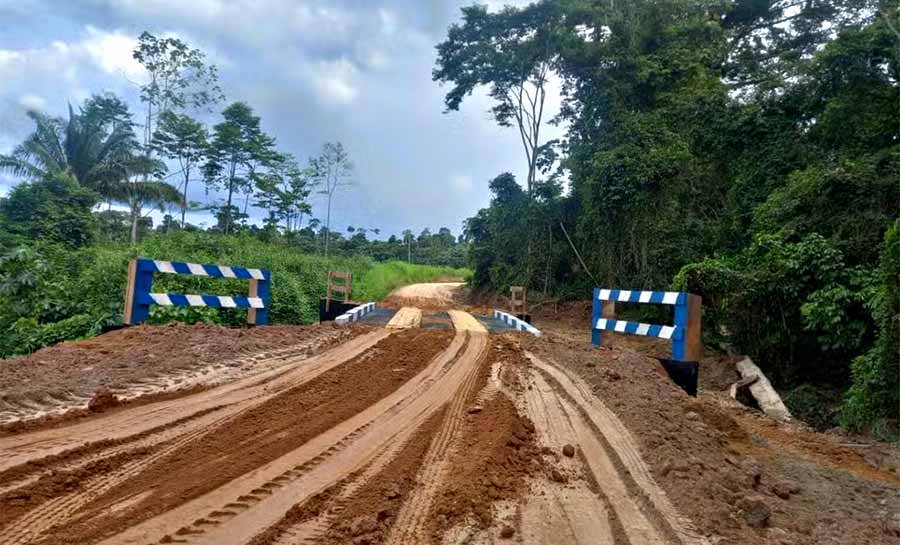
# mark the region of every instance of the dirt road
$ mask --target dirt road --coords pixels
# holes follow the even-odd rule
[[[633,435],[622,419],[581,376],[556,361],[522,349],[519,335],[492,335],[468,312],[449,310],[452,329],[418,328],[420,318],[398,320],[393,328],[356,328],[337,342],[301,352],[267,352],[254,358],[257,371],[217,378],[211,387],[178,397],[122,407],[0,437],[0,544],[264,544],[551,543],[647,544],[776,543],[765,530],[748,529],[739,539],[709,530],[704,519],[691,520],[660,482],[658,467],[647,462],[644,437]],[[446,287],[421,286],[410,291],[437,304],[447,304]],[[421,317],[423,310],[411,308],[403,316]]]

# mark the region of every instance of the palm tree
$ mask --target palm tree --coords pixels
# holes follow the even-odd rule
[[[178,188],[159,179],[166,169],[165,165],[162,161],[148,157],[135,146],[130,149],[123,150],[116,158],[118,176],[111,179],[106,193],[111,200],[128,204],[131,223],[131,244],[138,242],[139,225],[145,207],[150,206],[164,211],[166,205],[182,203],[182,196]]]
[[[118,98],[107,96],[95,96],[88,100],[77,114],[69,105],[69,117],[67,121],[31,110],[27,114],[35,124],[35,131],[9,155],[0,155],[0,171],[33,180],[45,179],[50,176],[65,174],[72,176],[83,186],[104,194],[104,189],[114,175],[114,159],[121,150],[131,145],[134,136],[127,108]]]

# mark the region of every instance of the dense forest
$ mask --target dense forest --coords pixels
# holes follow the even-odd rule
[[[433,79],[447,86],[446,110],[457,110],[473,90],[486,86],[494,103],[492,117],[521,137],[527,180],[503,172],[491,181],[492,203],[466,222],[475,286],[504,291],[510,284],[529,284],[533,292],[583,299],[593,285],[626,289],[679,289],[703,295],[705,343],[749,355],[773,378],[795,412],[823,428],[837,424],[887,433],[900,415],[900,53],[900,17],[896,1],[848,0],[557,0],[491,12],[481,5],[463,9],[463,21],[451,27],[439,48]],[[561,79],[563,102],[559,116],[547,120],[544,108],[549,86]],[[559,142],[541,138],[547,123],[563,124],[567,132]]]
[[[324,294],[328,270],[352,271],[355,299],[380,300],[398,285],[444,277],[464,277],[467,245],[444,227],[415,234],[410,229],[382,240],[379,228],[354,226],[338,229],[331,203],[353,189],[355,170],[350,155],[340,142],[326,143],[305,165],[278,147],[275,138],[263,132],[261,120],[246,102],[225,104],[216,69],[201,51],[174,37],[162,38],[144,32],[132,54],[148,73],[135,106],[112,94],[96,94],[79,105],[70,105],[65,119],[29,110],[34,132],[10,153],[0,156],[0,170],[19,181],[0,202],[0,357],[26,353],[59,341],[95,335],[105,327],[121,323],[128,260],[137,257],[267,268],[273,272],[271,319],[281,323],[310,323],[317,319],[318,297]],[[204,308],[154,307],[150,320],[241,324],[247,313]],[[218,282],[186,277],[158,278],[156,286],[171,292],[243,294],[245,282]],[[189,201],[191,184],[204,184],[207,203]],[[189,223],[188,214],[213,218],[211,225]],[[324,217],[313,217],[315,198]],[[264,212],[262,220],[250,220],[254,210]],[[210,128],[201,121],[203,117],[215,120]],[[152,211],[163,219],[154,226]]]

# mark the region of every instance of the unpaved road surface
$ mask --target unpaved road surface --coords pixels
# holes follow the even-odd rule
[[[713,428],[706,440],[683,433],[697,448],[676,467],[666,468],[655,452],[667,452],[631,412],[633,398],[650,405],[649,387],[665,405],[647,410],[647,422],[661,417],[698,423],[694,417],[682,418],[682,405],[693,407],[713,426],[711,416],[652,369],[638,376],[610,365],[611,350],[571,354],[558,338],[532,339],[518,334],[492,335],[466,311],[449,310],[450,329],[428,329],[404,318],[402,328],[357,327],[320,334],[335,342],[305,343],[303,350],[260,350],[246,371],[214,375],[211,384],[179,396],[120,406],[0,436],[0,544],[330,544],[546,544],[717,544],[824,543],[822,530],[789,526],[792,517],[828,504],[786,485],[784,493],[801,499],[779,505],[768,492],[770,471],[748,474],[727,469],[746,462],[737,448]],[[848,522],[856,541],[838,532],[833,543],[895,543],[890,514],[900,500],[889,478],[872,470],[851,487],[873,496],[858,506],[873,522],[832,514],[835,523]],[[433,286],[415,288],[416,295],[446,305],[444,289]],[[580,370],[585,362],[610,374],[601,386]],[[756,523],[747,496],[757,497],[771,513]],[[693,486],[704,495],[683,493],[686,473],[699,467],[701,472]],[[846,492],[826,498],[848,512]],[[413,309],[406,316],[428,316],[429,310]],[[723,456],[725,468],[714,467],[714,456]],[[116,344],[95,339],[113,352]]]

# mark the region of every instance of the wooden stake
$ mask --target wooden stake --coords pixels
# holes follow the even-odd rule
[[[249,282],[249,288],[248,297],[258,297],[259,280],[255,279],[251,279]],[[257,321],[257,309],[252,307],[248,309],[248,315],[247,322],[252,325],[256,325]]]
[[[125,295],[125,305],[123,315],[123,323],[127,325],[132,325],[132,311],[134,300],[136,279],[137,267],[137,260],[133,259],[129,261],[127,285]]]

